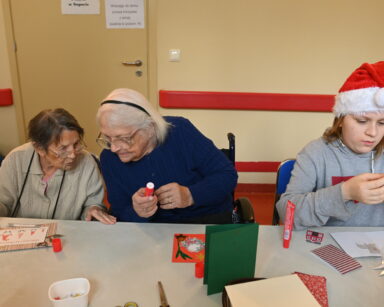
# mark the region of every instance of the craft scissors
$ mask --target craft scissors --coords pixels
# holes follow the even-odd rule
[[[162,283],[160,282],[162,281],[158,281],[159,292],[161,305],[159,306],[162,307],[170,307],[167,300]]]

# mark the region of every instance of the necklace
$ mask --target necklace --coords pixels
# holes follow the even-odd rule
[[[31,165],[35,154],[35,150],[34,150],[30,159],[26,175],[23,182],[21,191],[17,199],[16,204],[12,212],[11,217],[15,217],[17,214],[21,205],[20,200],[24,191],[25,186],[27,181],[28,176],[30,172]],[[53,212],[51,219],[54,219],[60,195],[64,180],[66,172],[65,170],[64,170],[58,193],[55,204]]]

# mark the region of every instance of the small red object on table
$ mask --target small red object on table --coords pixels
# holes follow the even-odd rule
[[[54,252],[58,252],[62,251],[62,247],[61,240],[60,238],[53,238],[52,241],[53,250]]]
[[[195,265],[195,276],[196,278],[200,278],[204,277],[204,262],[197,262]]]
[[[323,240],[324,234],[320,232],[316,232],[311,230],[307,230],[306,235],[306,241],[318,244],[321,244],[322,240]]]

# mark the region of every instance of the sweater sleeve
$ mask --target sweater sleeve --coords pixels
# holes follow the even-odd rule
[[[87,189],[86,194],[86,198],[83,207],[81,219],[85,219],[87,209],[91,206],[97,206],[106,211],[105,205],[103,204],[104,192],[103,180],[97,165],[93,158],[90,155],[86,157],[86,163],[84,167],[87,169],[85,173],[88,178],[86,188]]]
[[[185,119],[184,129],[183,133],[185,140],[187,140],[187,151],[185,154],[192,162],[192,168],[200,174],[201,180],[189,186],[194,202],[194,206],[214,206],[219,204],[231,194],[237,183],[237,173],[229,159],[214,145],[212,141],[204,136],[198,129],[193,126],[191,122]]]
[[[297,157],[296,162],[293,169],[291,178],[286,190],[276,205],[281,220],[284,221],[286,206],[288,200],[296,205],[294,220],[294,225],[295,229],[302,229],[308,227],[325,225],[331,217],[342,220],[347,220],[352,214],[352,209],[354,206],[347,207],[346,202],[342,199],[341,184],[337,184],[332,186],[323,187],[319,187],[320,173],[325,173],[326,161],[314,160],[312,156],[304,149]]]
[[[18,176],[16,175],[16,171],[15,159],[13,159],[12,155],[8,155],[3,161],[0,170],[0,216],[9,216],[14,205],[16,201],[18,192],[16,180]]]

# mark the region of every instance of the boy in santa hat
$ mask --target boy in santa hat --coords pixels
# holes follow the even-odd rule
[[[295,230],[313,226],[384,226],[384,157],[383,153],[384,141],[384,61],[372,64],[365,63],[353,72],[341,88],[336,96],[333,110],[335,118],[332,126],[325,131],[322,137],[309,143],[297,156],[290,181],[285,192],[276,205],[281,220],[284,219],[286,206],[288,199],[296,205],[294,224]]]

